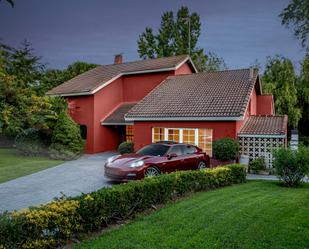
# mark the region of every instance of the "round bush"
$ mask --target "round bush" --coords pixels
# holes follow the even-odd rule
[[[303,180],[305,176],[309,174],[309,147],[305,148],[300,148],[297,150],[293,150],[289,148],[281,148],[277,150],[273,153],[274,156],[273,165],[275,168],[277,176],[289,187],[294,187],[300,185]]]
[[[235,160],[239,153],[239,149],[240,149],[238,141],[230,138],[225,138],[221,139],[214,141],[213,145],[213,149],[214,157],[217,159],[222,161]]]
[[[260,157],[258,158],[257,158],[253,160],[249,163],[249,167],[250,171],[255,172],[253,173],[258,173],[260,171],[266,170],[266,166],[264,157]]]
[[[23,154],[27,156],[34,156],[43,155],[47,153],[47,146],[50,140],[45,137],[45,139],[42,133],[37,129],[33,128],[30,128],[25,130],[16,136],[15,141],[16,148]]]
[[[134,151],[134,146],[133,142],[124,142],[120,144],[118,148],[118,150],[120,154],[124,154],[133,153]]]

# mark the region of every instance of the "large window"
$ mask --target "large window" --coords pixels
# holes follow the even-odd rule
[[[170,141],[180,142],[180,130],[178,129],[168,129],[168,136],[167,140]]]
[[[198,146],[205,152],[210,156],[212,156],[212,129],[198,129]]]
[[[170,128],[154,127],[152,130],[152,142],[167,141],[172,141],[189,144],[195,145],[199,147],[205,152],[209,155],[212,156],[212,129],[202,128]]]

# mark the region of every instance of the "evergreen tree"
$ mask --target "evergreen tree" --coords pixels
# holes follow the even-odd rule
[[[297,92],[295,84],[296,77],[293,64],[290,60],[281,56],[277,56],[273,58],[269,57],[268,56],[265,72],[262,80],[263,84],[263,91],[266,93],[271,93],[274,95],[276,114],[287,114],[289,118],[289,124],[290,128],[296,128],[301,117],[301,110],[297,106],[298,102],[297,97]]]
[[[172,11],[165,12],[161,17],[161,23],[157,33],[155,35],[151,27],[146,27],[145,31],[139,36],[138,43],[138,52],[141,58],[155,58],[166,57],[176,55],[189,54],[198,70],[198,71],[213,70],[217,70],[223,68],[227,68],[222,58],[218,57],[216,54],[212,53],[207,56],[202,48],[197,47],[198,39],[201,33],[201,24],[199,15],[196,12],[190,13],[188,7],[181,7],[178,11],[176,17]]]

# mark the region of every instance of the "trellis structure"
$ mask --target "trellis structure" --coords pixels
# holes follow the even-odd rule
[[[273,150],[283,146],[285,146],[285,137],[265,136],[261,135],[261,136],[252,135],[251,137],[250,135],[242,136],[241,135],[238,137],[240,144],[240,153],[249,156],[250,161],[260,157],[264,157],[266,165],[268,168],[272,168],[272,161],[273,159],[272,154]]]
[[[273,159],[272,154],[273,150],[286,145],[287,139],[287,116],[285,115],[283,116],[252,116],[248,118],[248,119],[238,134],[238,139],[240,143],[240,153],[244,155],[248,155],[250,161],[255,159],[259,157],[264,157],[267,168],[272,168],[272,163]]]

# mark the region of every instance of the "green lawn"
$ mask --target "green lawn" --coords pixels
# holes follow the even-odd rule
[[[180,201],[175,204],[170,204],[166,207],[147,216],[138,219],[117,229],[109,231],[97,239],[85,241],[75,249],[88,248],[129,249],[133,248],[139,249],[143,248],[147,249],[168,248],[180,249],[211,248],[242,248],[246,249],[251,248],[309,248],[309,184],[297,189],[291,189],[279,186],[275,182],[261,181],[250,181],[249,183],[196,194],[189,198]]]
[[[33,173],[50,167],[55,166],[63,162],[58,160],[52,160],[48,158],[42,157],[28,157],[18,154],[17,150],[13,149],[0,149],[0,183],[4,182],[23,176],[28,175]]]

